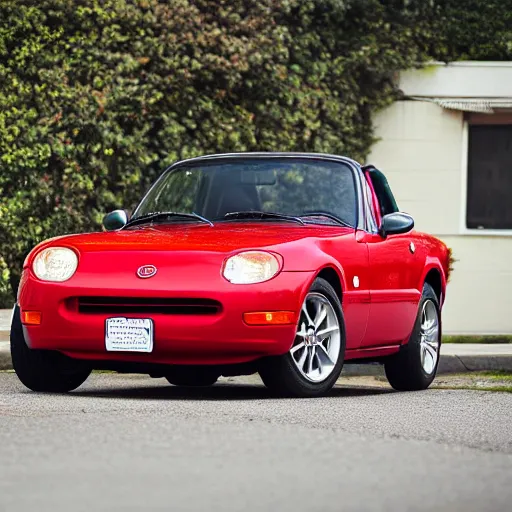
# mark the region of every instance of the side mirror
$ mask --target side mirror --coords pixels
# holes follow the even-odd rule
[[[103,219],[102,223],[107,231],[112,231],[120,229],[125,226],[128,221],[128,216],[124,210],[114,210],[106,215]]]
[[[414,219],[410,215],[400,212],[396,212],[385,215],[382,219],[381,225],[379,233],[384,239],[389,235],[406,233],[410,231],[414,228]]]

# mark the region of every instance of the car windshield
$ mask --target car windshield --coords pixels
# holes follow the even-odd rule
[[[304,222],[334,223],[338,220],[351,226],[356,225],[356,196],[353,172],[344,162],[306,158],[270,158],[238,158],[196,161],[180,165],[162,176],[151,189],[134,212],[134,218],[157,212],[177,212],[198,214],[209,220],[230,222],[244,219],[279,220],[279,215],[228,215],[237,212],[259,212],[304,218]]]

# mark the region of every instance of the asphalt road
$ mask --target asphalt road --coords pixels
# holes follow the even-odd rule
[[[384,389],[336,387],[328,398],[305,400],[272,399],[258,384],[226,383],[207,389],[180,389],[142,376],[95,375],[72,395],[43,395],[27,392],[12,373],[0,375],[0,510],[77,511],[87,510],[260,511],[465,511],[503,511],[512,510],[512,393],[436,390],[414,393],[399,393]]]

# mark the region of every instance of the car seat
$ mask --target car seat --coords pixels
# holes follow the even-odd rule
[[[255,185],[236,183],[231,183],[222,189],[220,200],[218,204],[218,208],[216,213],[216,217],[222,217],[229,213],[243,211],[257,211],[261,210],[261,206],[258,194]]]

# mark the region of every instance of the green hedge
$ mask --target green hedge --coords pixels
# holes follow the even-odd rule
[[[512,61],[512,0],[437,0],[432,3],[437,11],[437,15],[433,19],[432,31],[437,36],[431,41],[431,45],[428,51],[436,59],[447,62],[457,60]]]
[[[0,0],[0,243],[0,255],[9,270],[10,288],[16,289],[21,264],[28,251],[40,240],[59,234],[98,229],[103,213],[117,207],[131,208],[156,175],[175,159],[211,152],[257,150],[301,150],[340,153],[363,160],[373,141],[372,114],[397,97],[392,81],[396,71],[411,67],[432,55],[451,54],[436,27],[447,11],[430,1],[326,0],[73,0]],[[7,273],[3,267],[0,282],[0,304],[5,305],[13,301],[6,288]]]

